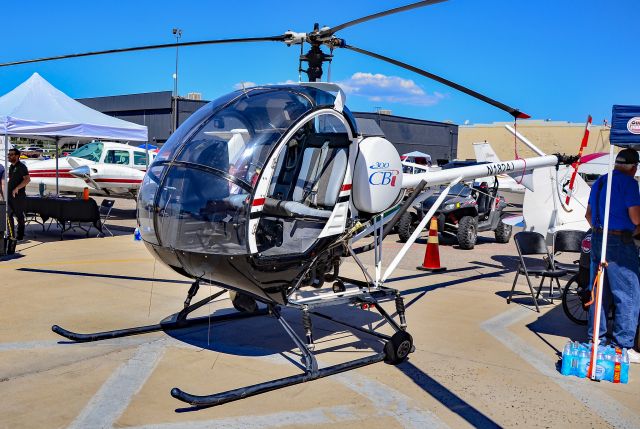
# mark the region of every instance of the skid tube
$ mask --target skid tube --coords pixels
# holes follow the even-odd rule
[[[383,351],[372,355],[323,368],[318,368],[317,361],[311,350],[299,336],[291,329],[282,316],[278,306],[271,307],[270,313],[276,317],[286,332],[300,349],[305,367],[304,373],[208,395],[194,395],[175,387],[170,391],[173,397],[196,408],[209,408],[275,390],[319,379],[384,361],[391,364],[397,364],[405,360],[409,353],[415,351],[411,336],[405,332],[404,327],[399,326],[384,309],[380,306],[376,297],[388,296],[392,292],[398,292],[388,288],[383,288],[372,294],[363,291],[361,296],[355,296],[350,299],[352,304],[366,304],[376,309],[396,332],[393,336],[389,336],[343,322],[331,317],[312,311],[310,313],[342,325],[371,335],[386,341]],[[325,306],[327,303],[318,303],[317,306]],[[314,304],[310,304],[307,309],[313,308]],[[345,302],[341,299],[337,299],[341,303]]]
[[[185,308],[179,312],[166,318],[158,324],[148,325],[128,328],[117,330],[89,333],[79,333],[67,330],[57,325],[52,326],[52,331],[74,342],[91,342],[124,337],[143,334],[160,331],[168,331],[211,323],[215,323],[241,319],[269,314],[267,308],[260,309],[252,313],[241,313],[241,312],[215,316],[206,316],[189,319],[187,318],[188,314],[205,305],[228,291],[224,288],[223,290],[193,304],[185,303]]]

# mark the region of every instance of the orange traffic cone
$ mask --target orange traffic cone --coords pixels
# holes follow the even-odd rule
[[[430,222],[429,234],[423,263],[422,266],[417,267],[417,269],[422,270],[436,272],[440,272],[446,270],[446,268],[440,266],[439,249],[438,236],[437,221],[435,217],[433,217]]]

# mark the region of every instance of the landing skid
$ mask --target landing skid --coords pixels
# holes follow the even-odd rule
[[[92,333],[86,334],[73,332],[56,325],[52,325],[52,331],[74,342],[91,342],[124,337],[143,334],[160,331],[168,331],[190,327],[204,324],[221,322],[242,319],[250,317],[269,314],[267,309],[261,309],[253,313],[234,313],[226,315],[203,317],[188,319],[188,314],[205,305],[226,292],[225,289],[202,300],[190,305],[190,297],[185,304],[185,308],[178,313],[168,317],[157,324],[141,326],[117,330]]]
[[[306,341],[301,338],[286,321],[281,313],[279,306],[273,305],[252,313],[236,313],[220,316],[200,317],[191,319],[187,318],[190,313],[222,295],[226,290],[221,291],[194,304],[190,304],[191,299],[197,292],[198,286],[197,282],[191,287],[183,310],[157,324],[110,331],[85,334],[73,332],[56,325],[51,327],[54,332],[74,342],[90,342],[142,334],[159,331],[169,331],[204,324],[228,321],[269,314],[275,317],[302,354],[305,367],[304,373],[210,395],[200,396],[185,392],[178,388],[173,388],[170,393],[174,398],[199,408],[215,406],[289,386],[299,384],[384,361],[391,364],[397,364],[405,360],[414,349],[411,335],[405,332],[404,302],[396,290],[380,286],[371,289],[368,283],[341,278],[340,282],[345,286],[340,292],[326,293],[307,298],[291,300],[288,306],[301,310],[306,337]],[[370,356],[319,369],[316,358],[312,351],[314,349],[311,315],[323,318],[346,327],[378,337],[385,342],[383,351]],[[317,308],[345,303],[368,308],[375,308],[396,332],[391,336],[346,323],[313,310]],[[400,325],[380,306],[379,300],[395,297],[396,311],[401,321]]]

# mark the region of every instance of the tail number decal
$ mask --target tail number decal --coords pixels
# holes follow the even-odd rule
[[[502,163],[489,165],[486,166],[487,170],[489,176],[492,176],[503,173],[505,172],[514,170],[514,163],[512,162],[506,162]]]

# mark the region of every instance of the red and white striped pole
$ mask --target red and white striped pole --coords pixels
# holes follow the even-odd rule
[[[564,204],[569,204],[573,191],[575,179],[583,152],[584,148],[587,146],[589,137],[590,129],[592,122],[592,118],[589,114],[587,121],[583,137],[579,151],[578,155],[578,159],[572,166],[574,170],[571,177],[569,187],[569,191]]]

